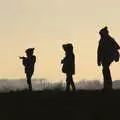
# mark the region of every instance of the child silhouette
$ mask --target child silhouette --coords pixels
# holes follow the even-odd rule
[[[75,73],[75,57],[73,51],[73,47],[71,43],[67,43],[69,44],[65,44],[62,46],[64,51],[65,51],[65,55],[64,59],[61,60],[62,65],[63,63],[62,72],[66,74],[66,91],[69,91],[70,89],[70,84],[72,86],[72,90],[75,91],[75,84],[74,84],[72,75],[76,74]]]
[[[20,59],[22,59],[23,66],[25,67],[25,72],[27,80],[27,84],[28,84],[29,91],[33,91],[32,90],[31,78],[34,72],[34,65],[36,61],[36,56],[33,55],[34,49],[35,48],[29,48],[25,51],[26,53],[26,57],[20,57]]]

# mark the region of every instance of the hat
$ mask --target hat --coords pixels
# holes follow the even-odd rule
[[[108,33],[108,27],[106,26],[100,30],[99,33],[100,34]]]
[[[27,48],[25,52],[27,53],[34,52],[32,51],[36,48],[28,48],[28,50]]]
[[[72,51],[73,47],[71,43],[67,43],[69,44],[63,44],[63,49],[66,50],[71,49]]]

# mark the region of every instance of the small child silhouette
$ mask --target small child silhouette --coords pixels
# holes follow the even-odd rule
[[[31,78],[34,72],[34,65],[36,61],[36,56],[33,55],[34,48],[29,48],[24,52],[26,52],[26,56],[28,57],[18,57],[23,60],[22,61],[22,62],[25,68],[25,73],[27,78],[27,82],[29,90],[29,91],[33,91],[32,90]]]
[[[75,84],[74,84],[72,75],[75,74],[75,57],[73,51],[73,47],[71,43],[67,43],[69,44],[65,44],[62,46],[65,52],[65,56],[64,59],[61,60],[62,65],[63,63],[62,72],[66,74],[66,91],[69,91],[70,89],[70,84],[72,87],[73,91],[75,91]]]

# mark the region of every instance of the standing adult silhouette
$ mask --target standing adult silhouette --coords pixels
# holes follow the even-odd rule
[[[69,44],[63,44],[63,47],[62,45],[64,52],[65,50],[65,55],[64,59],[61,60],[62,65],[63,64],[62,68],[62,72],[66,74],[66,91],[69,91],[70,89],[70,84],[72,86],[72,90],[75,91],[75,85],[73,81],[73,76],[71,76],[75,74],[75,57],[73,51],[73,47],[71,43],[67,43]]]
[[[119,60],[119,54],[118,49],[120,49],[120,47],[117,43],[109,34],[108,28],[106,27],[102,28],[99,32],[100,36],[100,39],[97,51],[97,62],[98,66],[102,65],[103,68],[102,73],[103,71],[104,85],[104,89],[109,90],[113,89],[112,88],[112,79],[109,67],[110,65],[113,61],[118,62]]]
[[[25,67],[25,72],[27,80],[28,87],[29,91],[32,91],[32,87],[31,78],[34,72],[34,65],[36,61],[36,56],[33,55],[34,49],[35,48],[29,48],[25,51],[26,53],[26,57],[20,57],[20,59],[22,59],[23,66]]]

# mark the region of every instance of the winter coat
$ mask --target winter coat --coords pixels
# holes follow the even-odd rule
[[[65,57],[62,61],[63,66],[62,67],[62,72],[68,74],[75,74],[75,57],[73,53],[70,54],[65,56]]]
[[[98,63],[102,64],[106,63],[110,63],[114,61],[117,61],[115,62],[119,61],[119,54],[118,49],[120,49],[120,47],[117,43],[112,37],[108,36],[109,37],[103,38],[100,39],[98,48],[97,53],[97,59]]]

